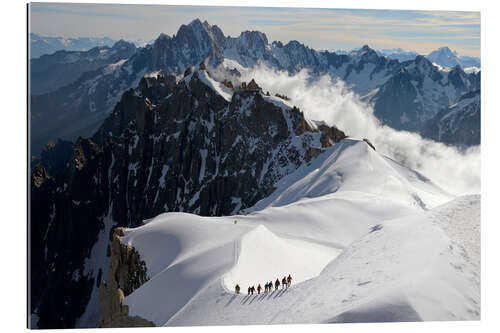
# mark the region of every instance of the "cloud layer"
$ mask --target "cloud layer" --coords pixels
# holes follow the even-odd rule
[[[330,125],[336,126],[350,136],[369,139],[381,153],[400,162],[409,167],[420,172],[450,193],[457,195],[476,193],[480,193],[480,146],[472,147],[463,152],[440,143],[424,139],[419,134],[402,131],[397,131],[389,127],[381,125],[373,114],[373,108],[360,100],[359,96],[347,89],[344,82],[340,81],[335,82],[327,75],[314,79],[305,69],[291,77],[287,72],[277,71],[261,65],[243,71],[241,80],[249,81],[253,78],[267,92],[284,94],[291,98],[291,102],[302,110],[307,118],[324,121]]]

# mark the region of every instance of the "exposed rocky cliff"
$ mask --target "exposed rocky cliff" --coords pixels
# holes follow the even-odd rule
[[[101,303],[102,318],[99,323],[98,327],[109,327],[113,328],[122,327],[137,327],[154,326],[154,324],[138,316],[128,316],[128,306],[122,304],[124,297],[128,295],[143,284],[148,280],[146,265],[140,258],[139,254],[133,247],[122,244],[119,237],[123,236],[123,228],[116,228],[110,245],[111,257],[111,261],[106,280],[101,282],[99,289],[99,299]]]

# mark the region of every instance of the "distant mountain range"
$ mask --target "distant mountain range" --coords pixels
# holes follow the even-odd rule
[[[52,54],[58,51],[64,50],[67,51],[87,51],[93,48],[106,46],[110,47],[116,43],[116,40],[106,37],[83,37],[71,38],[42,36],[34,33],[29,33],[30,51],[30,59],[38,58],[44,55]],[[129,42],[133,43],[138,47],[142,47],[153,42],[142,39],[130,40]]]
[[[37,58],[45,54],[51,54],[57,51],[63,50],[70,51],[87,51],[97,46],[109,46],[113,45],[115,41],[107,37],[98,38],[100,37],[84,37],[74,38],[52,37],[41,36],[34,33],[29,33],[30,49],[30,58]]]
[[[426,54],[425,57],[434,63],[442,67],[450,68],[458,65],[464,69],[473,68],[481,69],[481,63],[480,58],[467,56],[460,56],[456,51],[452,51],[449,47],[445,46]],[[414,51],[406,51],[400,48],[395,48],[393,49],[384,49],[377,51],[380,55],[384,55],[390,59],[395,59],[402,61],[412,60],[420,54]]]
[[[286,70],[293,74],[304,68],[310,69],[313,75],[329,75],[333,78],[342,80],[365,101],[373,104],[376,116],[384,123],[396,129],[420,132],[427,123],[439,112],[457,102],[461,96],[480,89],[480,73],[467,73],[459,66],[448,69],[437,68],[426,57],[416,56],[413,60],[401,61],[383,56],[367,46],[345,54],[326,51],[316,51],[296,41],[291,41],[286,44],[277,41],[270,43],[265,34],[257,31],[244,31],[237,37],[226,37],[218,26],[195,20],[189,24],[181,26],[176,35],[170,36],[162,34],[152,44],[134,49],[132,45],[122,42],[111,48],[103,47],[80,53],[61,51],[32,62],[31,73],[36,76],[31,82],[32,92],[42,94],[31,96],[32,148],[34,154],[39,154],[43,146],[50,140],[62,139],[74,140],[77,136],[90,136],[111,112],[125,90],[136,87],[141,77],[149,73],[159,73],[181,75],[188,68],[205,60],[212,67],[222,66],[236,70],[237,66],[250,67],[260,62],[272,68]],[[459,142],[448,142],[457,145],[470,140],[458,138]],[[106,58],[107,51],[114,56]],[[41,71],[47,73],[36,78]]]

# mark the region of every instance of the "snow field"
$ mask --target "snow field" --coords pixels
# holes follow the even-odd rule
[[[301,240],[281,238],[270,232],[264,225],[260,225],[243,236],[238,245],[237,256],[237,261],[230,271],[222,278],[224,287],[233,292],[236,284],[240,285],[242,294],[246,292],[249,286],[257,287],[259,283],[263,289],[265,283],[279,279],[281,284],[281,279],[291,274],[293,279],[292,284],[299,283],[318,275],[325,266],[341,252],[342,250]]]
[[[246,215],[219,217],[204,217],[183,213],[166,213],[147,221],[144,226],[127,230],[121,241],[136,248],[146,263],[150,280],[125,298],[124,303],[129,306],[129,315],[138,315],[159,325],[255,324],[276,323],[307,323],[341,321],[415,320],[471,319],[478,316],[477,266],[467,261],[466,251],[458,245],[468,238],[464,236],[468,231],[478,232],[478,228],[468,225],[478,222],[476,214],[469,210],[479,204],[462,203],[463,209],[457,213],[455,200],[447,210],[435,206],[452,198],[421,175],[379,154],[361,140],[346,139],[280,181],[274,193],[248,210]],[[293,277],[292,288],[263,295],[246,296],[247,288],[289,275]],[[451,219],[460,219],[462,227],[456,228]],[[233,292],[237,282],[241,288],[241,296]]]

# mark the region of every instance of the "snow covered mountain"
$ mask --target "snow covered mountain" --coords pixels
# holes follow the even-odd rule
[[[44,55],[39,58],[30,60],[30,94],[37,95],[54,91],[61,87],[68,85],[76,81],[83,73],[93,71],[111,64],[126,60],[136,52],[135,46],[131,43],[121,40],[110,46],[105,46],[95,47],[87,51],[72,51],[62,50],[50,55]]]
[[[318,76],[326,74],[346,82],[347,86],[362,97],[365,101],[373,103],[376,110],[375,114],[385,123],[397,129],[421,131],[425,122],[433,117],[441,110],[457,102],[463,94],[480,89],[480,81],[476,73],[467,74],[459,66],[450,71],[434,66],[421,57],[405,62],[388,59],[367,46],[347,54],[339,54],[327,51],[316,51],[296,41],[291,41],[286,44],[279,42],[269,43],[265,34],[257,31],[244,31],[237,37],[225,36],[218,26],[195,20],[187,25],[182,25],[175,36],[161,34],[153,44],[140,48],[124,62],[118,61],[75,77],[75,81],[52,92],[38,96],[32,96],[31,109],[33,128],[41,128],[40,134],[32,136],[32,151],[37,155],[48,140],[73,140],[80,136],[91,136],[110,113],[123,92],[136,86],[141,77],[148,73],[182,75],[186,69],[208,59],[207,65],[214,67],[221,65],[235,69],[239,66],[247,67],[262,63],[274,69],[285,70],[292,75],[306,68]],[[50,122],[42,121],[49,118]]]
[[[113,264],[101,289],[104,318],[100,323],[101,327],[128,325],[160,326],[395,321],[444,320],[467,320],[479,318],[479,196],[462,197],[441,206],[452,198],[421,175],[379,154],[363,140],[344,139],[279,182],[275,192],[248,210],[249,214],[221,217],[204,217],[183,213],[166,213],[149,220],[138,228],[118,230],[114,237],[116,243],[112,261],[124,251],[134,251],[140,263],[143,280],[132,287],[125,282],[127,292],[119,305],[114,304],[114,313],[108,300],[122,288],[123,278],[117,279],[116,273],[129,265],[125,262]],[[292,287],[267,294],[248,296],[245,292],[248,286],[275,280],[289,274],[294,277]],[[238,283],[244,291],[242,295],[234,294],[234,286]]]
[[[457,52],[449,49],[449,48],[445,46],[433,51],[426,56],[430,61],[439,65],[443,67],[454,67],[458,65],[464,68],[472,67],[481,68],[481,63],[479,58],[466,56],[459,56]]]
[[[395,59],[400,61],[401,62],[412,60],[414,60],[418,54],[417,52],[413,51],[407,51],[400,48],[395,48],[391,49],[382,49],[377,51],[379,54],[385,56],[390,59]]]
[[[444,68],[452,68],[458,65],[462,67],[464,70],[468,68],[474,68],[481,69],[481,62],[479,57],[461,56],[455,51],[453,51],[448,47],[444,46],[425,55],[427,59],[428,59],[435,64]],[[393,49],[384,49],[377,51],[380,55],[385,56],[390,59],[396,59],[402,62],[415,59],[419,54],[414,51],[406,51],[400,48],[395,48]]]
[[[29,35],[30,51],[30,59],[38,58],[42,56],[42,55],[51,54],[57,51],[63,50],[70,51],[86,51],[96,47],[111,46],[116,42],[107,37],[85,37],[73,38],[53,37],[41,36],[31,32]]]
[[[375,94],[368,99],[374,104],[374,113],[383,123],[400,130],[421,131],[427,121],[435,117],[438,112],[457,102],[462,95],[477,90],[480,85],[480,74],[467,74],[458,66],[448,71],[439,69],[423,56],[417,56],[413,62],[405,62],[403,67],[378,88]],[[477,128],[478,133],[481,128]]]
[[[102,124],[104,120],[111,112],[125,90],[131,87],[135,87],[146,72],[147,60],[151,52],[151,48],[141,48],[134,51],[130,58],[124,58],[131,53],[126,52],[119,55],[117,60],[113,57],[116,62],[110,62],[109,58],[96,63],[83,59],[76,63],[96,67],[96,69],[84,72],[77,76],[71,76],[71,72],[78,71],[76,64],[72,64],[61,66],[50,67],[42,72],[69,74],[68,80],[75,80],[68,84],[48,93],[30,96],[31,146],[32,155],[38,156],[47,142],[59,139],[72,141],[79,137],[92,135]],[[35,81],[31,80],[31,84],[42,84],[45,76],[35,74]],[[56,75],[54,80],[56,84],[60,83],[63,76]]]
[[[480,111],[481,107],[480,96],[480,90],[465,94],[460,98],[458,102],[440,112],[432,119],[428,122],[422,134],[434,140],[465,147],[473,145],[479,145],[481,141],[481,134],[479,130],[481,120]]]
[[[182,211],[213,216],[234,214],[253,205],[273,191],[276,182],[345,137],[344,133],[336,128],[307,121],[300,110],[288,104],[287,100],[265,94],[254,81],[233,87],[231,83],[215,81],[202,65],[189,71],[178,83],[175,76],[144,77],[139,83],[137,88],[126,91],[113,111],[91,139],[78,138],[74,144],[61,141],[44,149],[40,160],[34,160],[32,166],[31,210],[32,260],[32,310],[39,318],[38,327],[94,327],[101,317],[98,296],[98,287],[108,267],[109,255],[106,250],[111,232],[117,226],[131,227],[140,225],[143,220],[167,211]],[[68,312],[64,302],[70,302],[73,308]]]

